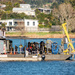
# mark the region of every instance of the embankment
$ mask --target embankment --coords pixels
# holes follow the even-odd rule
[[[60,34],[52,34],[40,35],[35,34],[27,35],[20,35],[22,36],[14,35],[8,35],[10,34],[6,35],[6,37],[18,37],[16,38],[20,37],[33,38],[62,38],[66,35]],[[75,38],[75,34],[69,34],[70,39],[71,38]]]

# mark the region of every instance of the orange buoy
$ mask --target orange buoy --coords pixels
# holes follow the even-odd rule
[[[11,55],[12,53],[12,48],[10,53]]]

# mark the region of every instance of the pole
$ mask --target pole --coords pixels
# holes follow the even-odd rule
[[[26,56],[25,49],[26,49],[26,45],[24,48],[24,58]]]
[[[26,56],[25,49],[26,51],[26,47],[25,43],[26,39],[24,39],[24,57]]]

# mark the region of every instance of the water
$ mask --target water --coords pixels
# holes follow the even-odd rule
[[[75,61],[42,61],[40,62],[0,62],[0,75],[75,75]]]

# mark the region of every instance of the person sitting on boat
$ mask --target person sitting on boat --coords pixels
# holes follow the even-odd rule
[[[32,49],[32,53],[35,54],[37,50],[36,49],[35,45],[33,43]]]
[[[30,46],[30,51],[32,55],[32,46]]]

